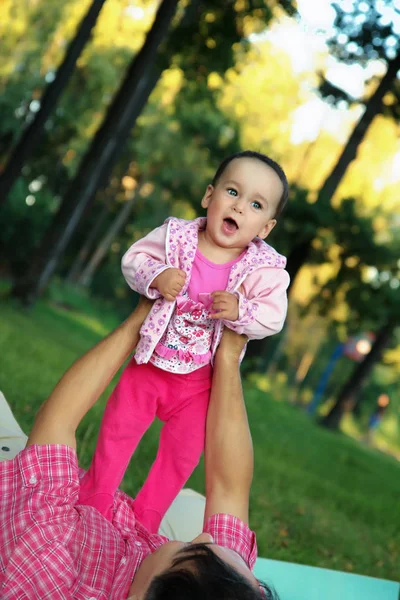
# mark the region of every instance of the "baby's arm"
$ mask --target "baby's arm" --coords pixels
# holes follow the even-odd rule
[[[152,231],[148,235],[134,243],[123,256],[122,261],[122,272],[129,286],[140,294],[152,299],[163,297],[169,300],[173,300],[182,288],[185,281],[185,274],[178,269],[172,268],[166,264],[166,256],[165,251],[167,228],[167,224],[165,223]],[[168,270],[168,274],[162,275]]]
[[[223,320],[224,324],[239,334],[244,334],[250,339],[262,339],[281,331],[286,317],[287,309],[287,290],[290,279],[286,270],[279,268],[263,268],[257,270],[244,281],[239,292],[234,292],[238,299],[238,317],[235,321]]]

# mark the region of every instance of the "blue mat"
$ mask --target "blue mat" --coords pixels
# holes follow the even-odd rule
[[[330,570],[261,558],[258,558],[255,568],[255,574],[257,578],[268,584],[272,584],[282,600],[400,600],[400,584],[395,582]]]

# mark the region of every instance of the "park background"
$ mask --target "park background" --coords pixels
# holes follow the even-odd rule
[[[3,0],[0,6],[0,385],[26,432],[38,408],[69,364],[125,317],[137,300],[120,273],[120,258],[129,245],[172,215],[189,219],[201,215],[200,199],[219,162],[228,154],[247,148],[267,153],[285,168],[291,187],[289,207],[268,241],[287,257],[292,280],[288,321],[281,335],[250,345],[242,372],[255,448],[256,465],[250,525],[258,532],[260,553],[268,557],[400,580],[400,423],[399,249],[400,245],[400,147],[399,134],[400,4],[399,0],[275,1],[97,0]],[[132,495],[139,488],[155,455],[160,424],[155,424],[145,437],[122,485]],[[106,394],[79,426],[79,455],[82,466],[90,464]],[[205,490],[201,467],[189,482],[196,490]]]

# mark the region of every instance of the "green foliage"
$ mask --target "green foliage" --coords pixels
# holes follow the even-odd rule
[[[197,208],[205,185],[223,156],[239,148],[237,125],[219,110],[217,103],[218,92],[208,88],[208,76],[212,73],[223,73],[234,64],[237,44],[242,44],[244,52],[248,46],[248,34],[262,30],[272,17],[275,4],[260,2],[226,2],[222,8],[209,2],[182,4],[175,29],[165,42],[160,57],[160,67],[182,72],[181,89],[166,102],[160,89],[155,90],[152,100],[114,170],[122,178],[133,151],[136,165],[134,177],[151,181],[154,187],[153,202],[161,206],[152,214],[163,213],[168,195],[170,209],[186,212],[182,202]],[[62,196],[106,110],[139,44],[127,35],[126,3],[120,0],[107,3],[96,28],[93,40],[86,48],[80,59],[56,110],[46,124],[46,130],[18,184],[19,189],[27,188],[35,178],[44,177],[45,181],[41,191],[35,195],[36,204],[26,211],[24,193],[14,193],[5,215],[14,232],[20,228],[21,214],[31,233],[18,261],[28,256],[44,231],[38,224],[48,225],[53,213],[51,196]],[[71,38],[85,8],[74,0],[70,0],[61,7],[51,2],[44,16],[45,2],[37,4],[37,10],[24,15],[24,26],[28,36],[20,56],[21,62],[18,68],[10,68],[0,102],[5,119],[0,119],[0,161],[4,163],[11,146],[25,123],[32,119],[32,100],[39,100],[48,78],[62,59],[61,49]],[[61,267],[62,271],[71,261],[85,234],[96,218],[96,214],[87,216]],[[3,255],[14,275],[18,275],[12,257],[13,253],[12,236],[9,232],[2,241]],[[3,49],[8,61],[12,65],[11,47]],[[38,18],[41,24],[29,38],[32,25],[38,23]],[[137,26],[139,37],[144,35],[140,19]],[[292,2],[286,2],[283,8],[290,11]],[[110,30],[101,23],[107,16]],[[124,248],[124,233],[118,243]],[[143,5],[147,15],[151,3]],[[45,214],[46,201],[50,210]],[[154,217],[153,226],[158,224]],[[13,15],[6,13],[6,19]]]
[[[400,48],[400,41],[398,28],[399,10],[391,0],[365,0],[358,2],[353,0],[349,2],[335,2],[336,17],[334,25],[338,35],[329,40],[329,45],[339,60],[349,63],[359,63],[364,64],[370,60],[385,59],[393,59],[396,55]]]
[[[279,248],[282,253],[288,254],[295,244],[300,244],[318,235],[322,228],[327,228],[329,224],[334,225],[335,221],[335,212],[330,205],[321,205],[318,203],[312,203],[308,201],[309,192],[305,189],[298,188],[296,185],[292,185],[290,191],[289,200],[286,208],[277,226],[268,239],[273,244],[275,239],[279,239]]]
[[[361,2],[335,2],[333,6],[337,12],[334,25],[335,32],[327,42],[332,55],[340,61],[346,64],[359,64],[364,67],[371,61],[378,60],[386,62],[395,59],[400,53],[400,39],[398,26],[399,18],[399,10],[391,0],[368,0]],[[335,103],[342,100],[352,103],[353,99],[345,92],[323,79],[319,90],[327,100]],[[383,105],[382,113],[398,120],[399,116],[398,102],[400,91],[398,78],[392,87],[394,98]]]
[[[208,73],[215,72],[222,74],[234,64],[235,44],[241,44],[245,51],[249,46],[248,36],[253,33],[262,31],[274,16],[275,2],[260,0],[227,0],[222,3],[217,3],[213,0],[205,0],[198,3],[193,2],[189,5],[181,22],[165,44],[166,56],[164,60],[164,68],[169,56],[174,56],[173,62],[182,69],[188,81],[200,81],[206,79]],[[293,14],[295,3],[291,1],[280,2],[281,8]]]
[[[375,328],[384,323],[391,316],[400,322],[400,306],[398,300],[398,290],[399,270],[397,264],[400,240],[393,239],[391,245],[377,242],[372,218],[358,215],[356,202],[352,199],[345,199],[335,211],[336,226],[331,229],[326,228],[319,237],[321,244],[319,249],[314,254],[314,260],[328,263],[330,250],[334,244],[338,249],[338,258],[340,265],[335,277],[330,279],[325,285],[322,293],[316,299],[323,312],[335,305],[342,294],[350,310],[347,320],[347,325],[350,331],[357,331],[361,326]]]
[[[14,273],[20,273],[45,231],[57,206],[56,201],[47,188],[33,195],[23,179],[19,179],[10,194],[9,201],[0,207],[0,220],[2,224],[0,242],[0,262],[5,267],[10,266]]]
[[[223,157],[239,149],[237,125],[219,110],[209,89],[204,84],[192,88],[186,85],[178,94],[173,105],[160,110],[160,106],[157,102],[157,94],[152,102],[148,104],[139,122],[139,126],[131,146],[138,164],[142,178],[149,179],[156,185],[171,194],[171,198],[186,200],[198,209],[205,187],[210,181],[219,163]]]
[[[374,224],[375,216],[360,214],[357,201],[350,197],[341,201],[339,206],[326,205],[319,202],[309,203],[307,191],[292,187],[290,200],[282,221],[270,237],[271,243],[279,238],[279,248],[284,253],[289,253],[296,241],[297,245],[312,238],[316,239],[307,262],[311,265],[331,265],[335,267],[334,275],[324,282],[322,291],[318,285],[312,303],[322,315],[327,315],[344,299],[350,311],[346,321],[349,332],[357,331],[361,327],[370,327],[374,329],[382,323],[389,314],[400,316],[398,298],[398,281],[400,277],[400,271],[397,263],[400,249],[400,240],[395,231],[387,233],[389,237],[385,242],[379,241]]]
[[[0,97],[0,112],[2,116],[0,120],[0,159],[2,163],[10,148],[11,144],[19,134],[21,130],[32,118],[31,102],[39,98],[46,83],[47,69],[42,69],[42,57],[47,51],[60,22],[67,19],[72,5],[77,4],[77,0],[61,3],[54,0],[43,0],[24,6],[21,10],[21,4],[12,0],[6,0],[0,9],[0,30],[2,39],[0,61],[2,65],[0,72],[0,83],[2,90]],[[57,48],[63,48],[60,39]]]

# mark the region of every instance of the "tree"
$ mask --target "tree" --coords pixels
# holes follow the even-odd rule
[[[327,416],[322,420],[322,424],[333,429],[337,428],[343,415],[346,410],[353,410],[363,402],[362,390],[377,363],[381,358],[383,350],[390,344],[395,329],[400,323],[400,310],[398,300],[399,270],[397,264],[400,242],[395,223],[389,218],[385,231],[385,243],[381,242],[375,230],[375,219],[358,214],[356,202],[352,199],[345,199],[337,209],[331,208],[331,221],[336,222],[336,226],[330,229],[320,230],[318,248],[313,250],[313,263],[325,266],[325,280],[322,284],[315,280],[314,294],[305,303],[318,309],[319,314],[337,327],[341,327],[343,335],[353,335],[363,331],[376,330],[376,336],[371,350],[357,366],[338,394],[334,405]],[[326,273],[330,271],[330,277],[326,281]]]
[[[94,226],[91,227],[88,234],[71,267],[66,278],[69,283],[76,283],[80,277],[84,265],[88,258],[94,244],[99,235],[109,213],[109,207],[107,203],[103,203],[100,215],[97,216]]]
[[[329,204],[347,170],[351,163],[356,157],[357,151],[368,129],[376,115],[380,113],[382,109],[384,96],[390,89],[396,79],[400,66],[400,52],[393,61],[389,61],[387,71],[375,92],[367,102],[365,111],[354,128],[335,165],[331,172],[320,189],[317,202],[319,206]],[[291,280],[292,285],[300,269],[305,263],[309,257],[312,246],[313,238],[310,237],[294,247],[288,257],[288,270]]]
[[[47,119],[54,110],[61,95],[75,67],[76,62],[90,37],[105,0],[93,0],[91,5],[68,48],[63,61],[57,72],[55,78],[48,86],[40,100],[40,107],[33,119],[24,130],[3,171],[0,175],[0,205],[6,201],[9,191],[20,174],[25,161],[29,158],[42,134]]]
[[[376,363],[380,360],[384,349],[389,345],[397,323],[394,318],[390,318],[378,331],[370,351],[356,367],[350,377],[345,383],[338,395],[334,405],[326,416],[319,422],[324,426],[330,429],[338,429],[342,418],[347,409],[354,410],[361,392]]]
[[[272,15],[272,8],[260,0],[252,3],[251,7],[231,0],[218,9],[211,0],[200,3],[194,1],[190,4],[173,36],[170,37],[160,60],[161,67],[149,69],[148,56],[141,51],[135,60],[141,64],[139,71],[142,77],[139,86],[137,75],[133,78],[132,65],[128,74],[80,166],[77,174],[66,194],[59,211],[28,269],[26,280],[19,279],[14,286],[13,294],[29,304],[43,291],[83,213],[93,200],[96,189],[104,184],[140,111],[157,81],[162,70],[170,62],[172,53],[177,65],[186,72],[192,74],[195,80],[191,82],[192,93],[195,85],[206,86],[211,66],[217,57],[217,68],[228,68],[233,55],[232,44],[241,40],[244,46],[249,45],[245,38],[251,31],[248,26],[249,16],[255,24],[254,28],[260,30]],[[134,83],[137,96],[127,102],[127,88]],[[164,0],[159,10],[165,12],[170,1]],[[292,2],[284,2],[284,6],[289,10]],[[183,41],[191,39],[186,47]],[[217,45],[217,52],[212,51]]]
[[[365,66],[369,61],[379,59],[386,64],[386,72],[373,94],[364,101],[365,110],[353,130],[334,167],[319,190],[317,201],[319,205],[328,205],[352,162],[356,157],[358,149],[375,116],[382,113],[389,114],[397,120],[400,116],[397,103],[389,104],[383,101],[389,92],[398,97],[400,90],[397,74],[400,69],[400,41],[396,31],[395,17],[400,12],[393,7],[390,1],[379,2],[375,0],[369,0],[368,2],[352,3],[350,7],[341,8],[340,4],[333,5],[336,11],[335,29],[337,33],[328,41],[331,51],[335,57],[347,64],[357,63]],[[299,271],[309,257],[312,246],[313,238],[309,237],[293,248],[288,258],[288,270],[293,283]],[[323,95],[332,101],[345,99],[348,103],[355,103],[343,91],[323,80],[320,88]],[[392,8],[392,18],[388,17],[388,12]]]
[[[329,412],[321,421],[322,426],[332,429],[337,429],[345,412],[352,411],[359,408],[362,401],[362,391],[370,376],[376,364],[381,360],[383,351],[390,345],[395,331],[400,323],[400,311],[397,292],[398,272],[395,266],[398,254],[393,251],[391,264],[387,270],[383,270],[370,282],[357,282],[355,277],[352,284],[347,277],[347,286],[346,301],[349,306],[350,312],[349,316],[350,320],[355,318],[360,324],[357,331],[361,331],[361,322],[368,327],[372,322],[380,323],[371,350],[356,367],[339,392],[333,406]],[[375,246],[377,262],[379,262],[380,249]],[[385,282],[381,283],[382,273],[384,274]],[[387,248],[385,254],[390,254]],[[393,271],[390,275],[390,266]]]
[[[80,56],[73,74],[59,100],[57,107],[46,122],[42,137],[9,195],[6,203],[0,206],[0,259],[2,272],[15,278],[30,265],[30,260],[48,228],[73,175],[104,115],[113,95],[134,55],[138,52],[154,17],[156,1],[137,0],[131,10],[125,0],[113,0],[104,4],[90,42]],[[3,39],[0,50],[0,171],[20,133],[31,120],[48,81],[53,77],[62,61],[67,47],[91,1],[69,0],[60,4],[58,0],[29,3],[20,12],[14,0],[6,0],[5,4],[0,3],[0,35]],[[10,38],[15,40],[19,33],[18,45],[10,44]],[[76,253],[76,246],[71,245],[71,254]],[[11,7],[10,11],[4,10],[8,3]],[[72,261],[68,255],[65,265]]]
[[[26,304],[31,304],[46,286],[58,263],[59,259],[71,237],[82,215],[92,200],[99,185],[106,182],[116,155],[127,138],[134,123],[146,102],[159,77],[159,73],[152,68],[159,45],[166,35],[177,6],[178,0],[162,0],[152,27],[140,52],[136,55],[127,72],[124,80],[90,146],[82,161],[77,174],[68,189],[59,210],[32,261],[26,276],[17,280],[13,289],[13,295],[19,298]]]
[[[133,192],[125,201],[120,209],[117,213],[114,219],[99,243],[92,256],[83,270],[77,282],[81,285],[87,287],[89,286],[95,272],[104,258],[112,242],[119,232],[125,225],[134,207],[136,194]]]
[[[21,4],[11,0],[4,0],[0,5],[0,37],[2,41],[0,48],[1,55],[0,60],[0,115],[0,166],[3,162],[21,129],[29,120],[32,113],[29,109],[30,102],[34,99],[32,95],[33,89],[35,94],[41,79],[38,66],[41,60],[41,54],[46,53],[50,40],[52,40],[59,23],[65,20],[68,9],[65,3],[61,3],[56,0],[50,0],[46,4],[46,11],[37,3]]]
[[[337,12],[336,23],[337,37],[331,39],[331,49],[338,58],[350,64],[357,62],[364,64],[372,59],[380,58],[386,62],[387,70],[373,94],[364,101],[365,110],[355,126],[335,165],[318,192],[317,205],[322,215],[330,213],[330,203],[350,165],[356,158],[359,147],[376,115],[389,112],[384,100],[388,92],[399,94],[397,74],[400,68],[400,46],[398,38],[394,38],[395,20],[389,25],[382,25],[379,16],[378,3],[370,0],[368,13],[364,10],[367,3],[354,3],[351,10],[343,10],[336,3],[335,8]],[[316,229],[303,229],[296,244],[292,246],[288,255],[287,267],[291,280],[288,292],[290,294],[299,271],[310,259]],[[330,99],[350,100],[343,91],[323,80],[321,87],[322,94]],[[247,354],[248,358],[266,355],[268,351],[269,339],[252,343]],[[391,107],[390,112],[396,119],[399,115]],[[395,45],[385,43],[393,39],[397,41]],[[366,18],[360,26],[360,15]],[[324,225],[328,226],[331,222],[327,221]]]

